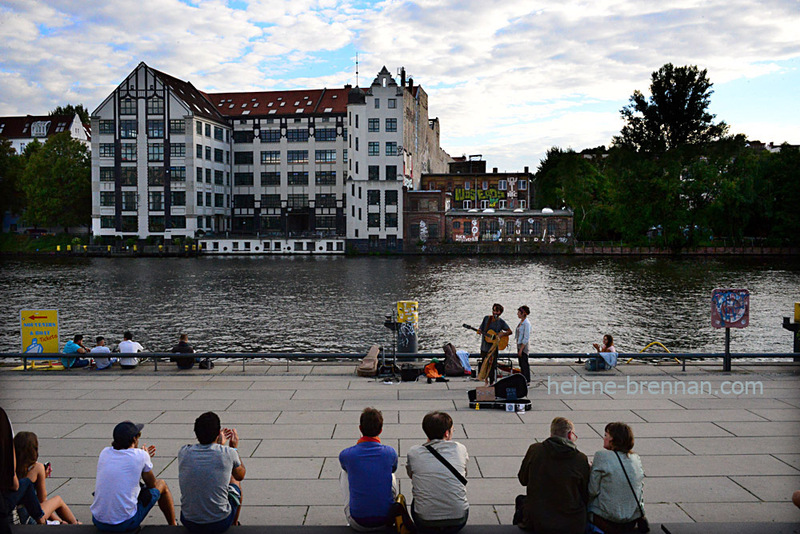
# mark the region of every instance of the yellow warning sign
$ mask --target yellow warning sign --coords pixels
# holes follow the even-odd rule
[[[58,310],[21,310],[21,335],[22,341],[21,348],[21,352],[31,355],[42,353],[59,353]]]

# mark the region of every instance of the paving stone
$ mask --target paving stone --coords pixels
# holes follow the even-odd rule
[[[749,454],[778,453],[800,453],[800,440],[783,437],[765,436],[763,437],[704,438],[700,437],[690,438],[674,438],[677,442],[694,454],[703,455],[712,455],[722,453]]]
[[[675,477],[667,477],[647,478],[645,482],[644,499],[646,503],[725,503],[736,502],[743,503],[757,500],[753,495],[726,477],[686,477],[677,476]],[[705,508],[714,508],[706,505]],[[687,510],[682,504],[683,509]],[[696,520],[693,515],[688,513]]]
[[[764,417],[756,414],[749,410],[741,409],[696,410],[642,410],[634,408],[631,412],[649,423],[672,422],[710,422],[737,421],[765,421]]]
[[[21,410],[11,409],[4,406],[7,415],[12,423],[12,426],[16,426],[23,423],[31,422],[49,413],[47,410]],[[42,420],[41,422],[67,422],[60,420],[53,421],[47,420]],[[85,419],[85,414],[82,414],[82,418]]]
[[[131,400],[148,400],[156,398],[165,400],[178,400],[186,398],[190,395],[190,392],[185,390],[163,390],[155,391],[147,389],[131,389],[127,390],[111,389],[102,389],[104,390],[90,391],[82,390],[78,392],[81,399],[97,401],[116,400],[122,399]]]
[[[395,410],[399,411],[412,410],[421,410],[432,411],[436,410],[443,411],[452,411],[455,407],[454,401],[445,399],[441,399],[437,401],[425,400],[390,400],[376,399],[371,403],[371,406],[382,411],[387,410]],[[364,400],[345,400],[342,409],[345,410],[353,410],[362,411],[365,406]],[[464,404],[468,405],[468,399]]]
[[[487,438],[495,436],[499,438],[527,439],[530,443],[536,440],[543,440],[550,436],[550,421],[542,423],[533,423],[521,425],[498,424],[494,423],[482,424],[475,423],[465,424],[464,429],[467,437],[471,438]],[[575,432],[581,439],[593,436],[602,436],[602,434],[596,432],[590,425],[582,423],[575,423]]]
[[[306,515],[309,511],[310,507],[304,505],[296,506],[263,506],[255,502],[244,501],[240,518],[240,522],[244,525],[303,525]],[[244,491],[249,491],[246,486]]]
[[[522,424],[524,421],[521,415],[516,413],[509,413],[498,410],[476,410],[467,408],[464,410],[460,410],[453,412],[448,412],[453,418],[455,423],[483,423]],[[399,422],[403,424],[416,424],[420,426],[424,417],[430,410],[414,410],[408,411],[405,410],[396,412],[399,414]],[[384,419],[387,412],[384,411]]]
[[[800,422],[722,422],[717,425],[737,436],[780,436],[795,437],[800,436]]]
[[[55,438],[60,438],[66,436],[83,425],[80,423],[44,423],[31,422],[27,423],[14,425],[14,432],[26,431],[35,433],[40,439]],[[12,425],[16,422],[12,421]]]
[[[332,505],[340,501],[341,494],[338,480],[319,479],[315,480],[303,480],[302,486],[293,491],[288,489],[296,486],[296,482],[279,479],[271,479],[269,480],[250,480],[247,485],[247,491],[252,495],[258,495],[258,504],[264,506]]]
[[[336,424],[353,425],[357,427],[359,423],[360,413],[351,411],[295,411],[285,410],[280,413],[275,422],[276,425],[291,424],[312,425],[330,423]],[[397,420],[397,410],[382,410],[385,428],[390,426],[391,422],[386,422],[392,419]]]
[[[186,396],[186,400],[210,400],[214,399],[221,400],[237,400],[248,401],[269,402],[276,400],[283,400],[292,398],[294,391],[290,390],[251,390],[229,389],[212,389],[208,390],[204,389],[192,392]]]
[[[677,410],[685,408],[669,399],[654,396],[642,397],[640,396],[633,399],[619,400],[620,399],[598,400],[565,400],[564,403],[572,410],[579,410],[581,411],[594,409],[598,411],[626,409],[631,410],[637,409],[666,410],[672,409]]]
[[[792,407],[782,400],[767,398],[753,397],[743,398],[734,398],[726,397],[715,399],[704,399],[692,398],[676,399],[675,401],[680,407],[693,410],[698,409],[786,409]]]
[[[764,501],[784,502],[790,501],[793,492],[800,488],[800,472],[796,471],[792,476],[765,476],[771,474],[767,472],[759,473],[759,476],[732,476],[731,479]]]
[[[771,454],[776,458],[794,467],[800,471],[800,454]]]
[[[800,510],[789,501],[780,503],[724,502],[716,503],[713,507],[699,503],[685,503],[680,506],[698,523],[709,522],[759,522],[763,523],[778,522],[800,522]]]
[[[102,423],[109,425],[107,434],[110,434],[113,430],[113,426],[122,421],[128,419],[138,423],[148,424],[164,414],[163,410],[128,411],[123,414],[115,411],[101,409],[97,409],[88,414],[84,411],[60,410],[54,410],[46,412],[36,418],[34,422],[39,423],[86,423],[89,419],[93,423],[99,424]]]
[[[647,477],[663,477],[682,476],[686,477],[701,476],[758,475],[785,475],[800,474],[794,468],[767,454],[759,455],[725,455],[703,456],[652,456],[643,458],[643,466]]]
[[[118,412],[137,411],[161,409],[166,409],[184,411],[193,411],[198,413],[202,413],[206,411],[214,411],[218,413],[224,411],[230,407],[234,401],[228,400],[171,400],[167,401],[159,399],[157,393],[154,393],[152,400],[127,400],[116,406],[112,409]]]
[[[800,421],[800,411],[791,407],[787,407],[784,409],[749,409],[747,410],[761,417],[763,417],[771,421]]]
[[[643,423],[632,425],[635,437],[669,437],[673,438],[680,437],[731,437],[733,434],[710,422],[687,422],[683,423]],[[596,431],[598,435],[604,435],[604,431],[605,425],[601,423],[593,423],[589,425]]]
[[[337,389],[333,390],[323,389],[304,389],[296,390],[290,399],[294,400],[324,400],[335,399],[368,401],[371,402],[377,400],[398,400],[398,391],[387,388],[386,389],[364,390],[341,390]]]
[[[226,411],[217,413],[221,419],[221,423],[223,427],[238,427],[238,425],[261,424],[267,425],[275,423],[281,412],[277,411],[237,412]],[[159,424],[178,424],[189,423],[193,425],[194,420],[202,413],[195,411],[169,411],[158,415],[152,422]]]
[[[310,526],[315,525],[347,525],[347,521],[344,512],[344,504],[339,505],[318,506],[310,506],[304,524]]]
[[[693,522],[692,518],[676,504],[670,503],[653,503],[645,502],[645,513],[651,526],[651,532],[653,531],[653,527],[661,523],[689,523]]]
[[[255,411],[266,410],[273,411],[277,410],[282,411],[341,411],[344,401],[332,399],[328,400],[297,400],[285,399],[283,400],[257,401],[247,400],[237,400],[232,402],[227,409],[231,411]],[[360,411],[365,406],[361,406]]]

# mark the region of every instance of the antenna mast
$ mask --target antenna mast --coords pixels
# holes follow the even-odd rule
[[[359,73],[358,69],[359,65],[358,56],[358,52],[356,55],[356,65],[355,63],[356,68],[355,72],[356,76],[356,87],[359,87]]]

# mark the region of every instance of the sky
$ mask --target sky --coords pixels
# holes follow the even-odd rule
[[[623,126],[619,111],[636,89],[648,94],[651,73],[666,63],[699,66],[714,84],[710,110],[734,132],[765,142],[800,144],[800,3],[796,0],[631,0],[567,0],[545,2],[537,0],[136,0],[1,0],[0,5],[0,116],[45,114],[60,104],[83,104],[91,113],[140,62],[192,83],[205,92],[273,90],[369,85],[384,64],[395,75],[401,66],[429,93],[429,115],[441,119],[441,146],[452,156],[481,154],[488,167],[510,172],[529,167],[533,172],[550,147],[579,150],[609,144]]]

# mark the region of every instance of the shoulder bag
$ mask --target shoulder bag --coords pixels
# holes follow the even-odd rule
[[[614,451],[620,463],[624,475],[628,483],[641,514],[641,517],[636,520],[636,524],[637,530],[641,533],[646,533],[650,532],[649,523],[645,516],[643,508],[638,497],[636,496],[635,491],[628,476],[618,451]]]
[[[448,468],[463,485],[467,485],[468,482],[466,478],[457,471],[443,456],[430,445],[424,445],[426,449],[438,459],[444,466]]]

